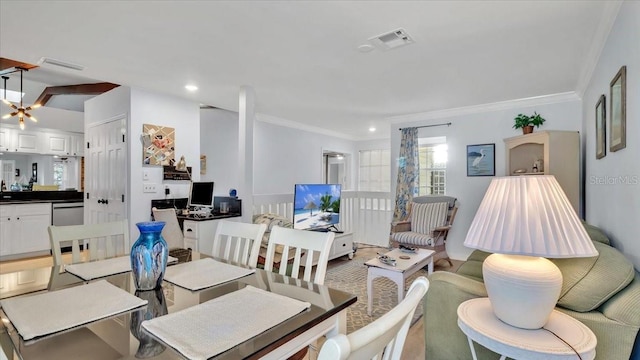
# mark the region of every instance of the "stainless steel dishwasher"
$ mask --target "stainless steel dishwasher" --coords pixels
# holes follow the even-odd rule
[[[77,225],[82,225],[84,221],[84,206],[83,202],[71,202],[67,203],[52,203],[52,225],[56,226]]]

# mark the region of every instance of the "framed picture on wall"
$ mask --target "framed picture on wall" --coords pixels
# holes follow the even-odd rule
[[[620,150],[626,147],[626,66],[623,65],[611,82],[610,87],[610,151],[613,152]]]
[[[467,145],[467,176],[495,176],[495,144],[478,144],[476,145]]]
[[[606,103],[605,96],[603,93],[600,97],[596,105],[595,123],[596,127],[596,159],[602,159],[606,154]]]

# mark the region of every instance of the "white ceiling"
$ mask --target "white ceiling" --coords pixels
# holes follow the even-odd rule
[[[248,84],[255,89],[257,113],[338,132],[350,139],[388,138],[390,117],[582,90],[617,9],[616,2],[608,1],[178,1],[4,1],[0,2],[0,56],[34,64],[43,56],[84,65],[82,72],[48,66],[53,72],[164,92],[230,110],[237,110],[239,87]],[[369,38],[399,28],[404,28],[416,43],[388,51],[375,50],[365,54],[356,49]],[[196,93],[187,93],[184,87],[189,82],[200,87]],[[379,128],[375,134],[368,133],[370,125]]]

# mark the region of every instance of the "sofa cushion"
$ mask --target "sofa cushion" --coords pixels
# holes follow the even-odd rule
[[[610,241],[608,237],[601,229],[597,227],[587,223],[585,221],[581,221],[587,233],[590,237],[592,241],[594,241],[602,243],[608,245],[610,245]]]
[[[269,213],[253,215],[252,220],[254,224],[266,224],[267,228],[262,238],[261,247],[259,254],[259,264],[264,264],[270,233],[275,225],[286,228],[293,228],[293,224],[291,220],[277,214]],[[274,262],[280,264],[281,259],[284,248],[282,245],[277,245],[275,251]],[[295,249],[289,249],[289,258],[293,257],[295,253]]]
[[[563,286],[558,305],[579,312],[585,312],[594,310],[630,283],[634,277],[634,270],[633,265],[624,255],[614,248],[596,241],[594,245],[599,253],[598,257],[583,258],[551,259],[560,269],[563,275]]]
[[[491,253],[478,250],[472,251],[472,253],[464,263],[460,265],[456,272],[461,275],[472,278],[479,281],[483,281],[482,265],[487,256],[491,255]]]
[[[266,224],[267,226],[262,241],[262,245],[265,249],[267,247],[270,234],[274,226],[278,226],[286,228],[293,228],[293,223],[288,219],[277,214],[269,213],[254,215],[252,220],[254,224]]]

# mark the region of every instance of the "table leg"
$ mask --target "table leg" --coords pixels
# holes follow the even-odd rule
[[[473,360],[477,360],[477,356],[475,350],[472,339],[469,337],[467,337],[468,342],[471,352]]]
[[[367,312],[370,317],[372,313],[372,306],[373,286],[373,279],[371,267],[370,266],[368,270],[367,283],[367,298],[368,296],[367,305]]]
[[[404,296],[404,286],[405,280],[404,273],[393,273],[388,275],[389,278],[397,284],[398,290],[398,304],[403,300]]]
[[[433,273],[434,269],[434,263],[433,256],[431,256],[430,259],[428,266],[428,275],[431,275]]]

